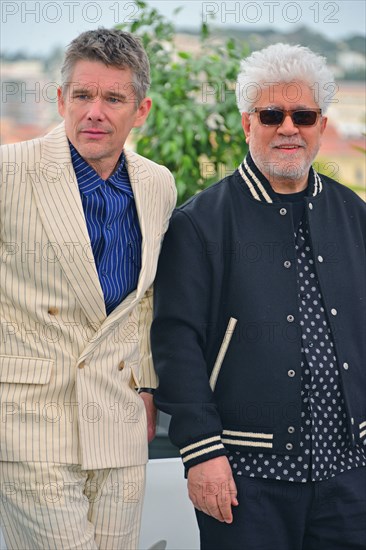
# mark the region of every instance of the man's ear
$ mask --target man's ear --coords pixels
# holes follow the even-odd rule
[[[327,125],[328,118],[323,116],[321,119],[321,125],[320,129],[322,135]]]
[[[148,97],[147,97],[142,100],[137,109],[135,118],[134,127],[139,127],[143,125],[147,118],[149,113],[152,106],[152,99]]]
[[[242,125],[246,140],[245,138],[245,140],[247,144],[249,144],[250,134],[250,127],[251,125],[250,120],[250,116],[248,113],[244,112],[242,114]]]
[[[61,87],[58,87],[57,92],[58,111],[60,115],[60,116],[64,117],[65,108],[65,104],[63,96]]]

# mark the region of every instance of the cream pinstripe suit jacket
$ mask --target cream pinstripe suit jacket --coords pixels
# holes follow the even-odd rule
[[[134,381],[153,388],[156,382],[149,349],[149,320],[151,316],[151,285],[155,275],[159,250],[176,198],[174,179],[168,170],[132,152],[126,152],[129,174],[135,198],[142,235],[142,265],[137,288],[107,317],[101,288],[94,261],[77,183],[73,169],[64,128],[63,123],[43,138],[2,147],[1,170],[1,331],[0,380],[1,386],[0,461],[45,461],[81,464],[84,469],[93,469],[144,464],[147,459],[146,415],[143,402],[134,389]]]

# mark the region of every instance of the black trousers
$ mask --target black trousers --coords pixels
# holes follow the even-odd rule
[[[366,550],[366,467],[360,467],[341,474],[326,481],[301,483],[236,476],[235,480],[237,485],[239,506],[233,509],[233,524],[222,523],[203,513],[196,511],[200,532],[201,546],[202,550]]]

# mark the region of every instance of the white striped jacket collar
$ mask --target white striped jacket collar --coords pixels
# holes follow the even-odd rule
[[[259,201],[269,203],[278,202],[280,200],[267,179],[259,170],[255,164],[249,152],[240,165],[239,165],[238,170],[242,178],[253,198]],[[309,173],[308,188],[308,196],[315,196],[321,193],[323,188],[320,176],[312,167]]]

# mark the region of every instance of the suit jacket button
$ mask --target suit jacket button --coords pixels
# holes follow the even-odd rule
[[[48,314],[53,315],[53,316],[58,314],[59,313],[59,309],[56,307],[50,307],[48,310]]]
[[[296,373],[295,372],[294,370],[290,369],[288,372],[288,376],[290,377],[294,377]]]
[[[125,363],[123,360],[119,363],[118,368],[120,371],[124,369],[125,365]]]
[[[84,359],[83,361],[79,363],[78,367],[79,369],[83,369],[85,367],[86,363],[86,362]]]

